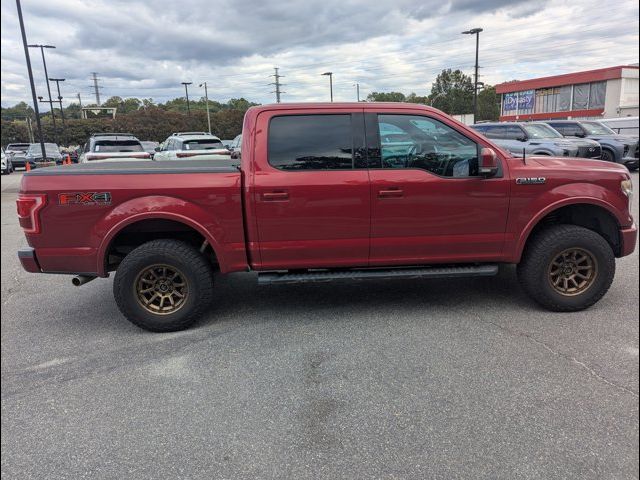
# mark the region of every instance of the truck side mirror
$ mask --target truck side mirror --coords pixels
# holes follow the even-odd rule
[[[480,155],[479,166],[479,174],[482,176],[489,177],[493,176],[497,173],[498,169],[498,161],[496,153],[493,149],[485,147],[481,149]]]

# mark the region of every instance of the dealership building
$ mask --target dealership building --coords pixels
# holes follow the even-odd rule
[[[578,118],[585,119],[613,118],[639,115],[639,69],[637,65],[618,66],[574,73],[519,81],[508,82],[496,85],[496,92],[501,95],[501,121],[517,121]]]

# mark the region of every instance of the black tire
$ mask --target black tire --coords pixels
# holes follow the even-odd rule
[[[182,330],[192,326],[211,305],[213,300],[213,269],[211,264],[197,249],[186,243],[175,240],[153,240],[136,248],[125,257],[118,267],[113,286],[114,296],[119,309],[128,320],[141,328],[155,332],[166,332]],[[143,282],[152,282],[142,278],[143,273],[150,269],[164,267],[180,272],[178,278],[185,277],[180,281],[188,286],[183,300],[175,311],[162,313],[155,313],[142,305],[141,291],[138,287]],[[154,290],[147,295],[156,295]],[[161,309],[164,303],[162,298]]]
[[[606,149],[602,149],[601,156],[601,160],[615,163],[615,157],[614,153],[610,150]]]
[[[554,225],[538,232],[529,240],[520,263],[517,267],[517,273],[520,284],[526,293],[539,304],[549,310],[563,312],[577,311],[585,309],[593,305],[603,297],[610,287],[615,273],[615,257],[612,248],[604,238],[594,231],[575,225]],[[551,264],[560,254],[572,249],[577,249],[590,254],[595,266],[595,275],[587,287],[582,291],[569,296],[561,293],[552,285]]]

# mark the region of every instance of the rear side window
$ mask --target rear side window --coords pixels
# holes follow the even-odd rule
[[[302,115],[280,116],[272,118],[269,125],[268,144],[268,160],[270,165],[281,170],[324,170],[347,169],[353,168],[351,114],[337,114],[335,115]]]

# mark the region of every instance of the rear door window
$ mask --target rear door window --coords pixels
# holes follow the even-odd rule
[[[272,118],[269,125],[268,142],[268,163],[277,169],[291,171],[353,169],[353,146],[352,123],[351,114],[328,114],[326,115],[295,115],[279,116]]]

